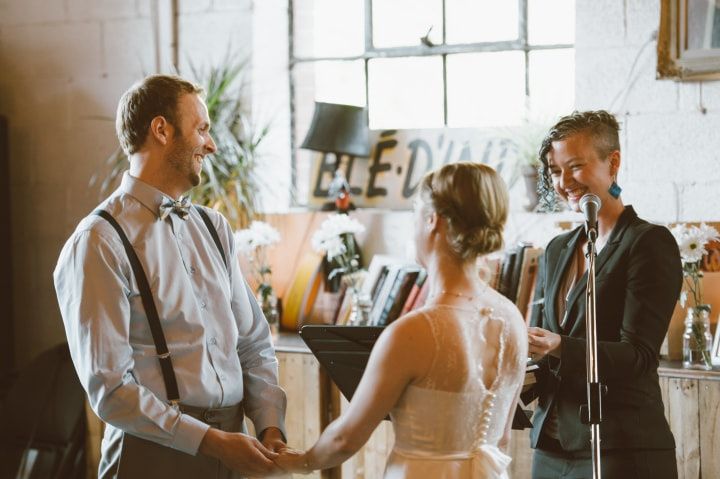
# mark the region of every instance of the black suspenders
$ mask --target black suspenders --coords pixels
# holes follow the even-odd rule
[[[200,207],[196,205],[193,206],[198,212],[201,216],[215,243],[221,255],[224,264],[229,268],[229,265],[226,258],[225,254],[224,249],[221,243],[216,229],[215,228],[206,212]]]
[[[97,210],[93,213],[108,221],[117,232],[122,242],[130,263],[139,288],[142,301],[147,317],[153,340],[158,357],[168,400],[175,405],[179,402],[179,395],[177,381],[174,371],[171,357],[163,331],[147,277],[135,251],[122,228],[113,217],[106,210]],[[195,206],[196,211],[200,214],[222,256],[224,264],[228,267],[225,254],[217,232],[207,214],[202,208]]]

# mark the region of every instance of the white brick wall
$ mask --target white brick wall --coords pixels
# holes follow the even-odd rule
[[[261,125],[270,123],[271,127],[268,135],[259,148],[260,162],[258,179],[267,187],[263,189],[260,200],[262,209],[267,212],[278,212],[287,211],[290,201],[291,164],[290,149],[290,106],[288,76],[288,44],[287,37],[288,27],[287,0],[264,0],[255,3],[253,10],[253,46],[252,82],[253,87],[252,102],[253,118]],[[232,3],[228,0],[222,3]]]
[[[0,0],[0,111],[10,117],[14,289],[17,354],[21,364],[46,347],[64,339],[50,276],[60,248],[75,225],[97,202],[97,190],[86,187],[89,179],[116,145],[112,120],[119,95],[136,79],[155,70],[154,36],[150,6],[147,0]],[[641,215],[655,221],[720,220],[720,137],[720,82],[682,83],[655,80],[655,43],[646,47],[637,65],[631,88],[622,97],[624,163],[620,176],[626,201],[633,203]],[[253,104],[263,118],[272,119],[280,126],[267,146],[271,154],[264,177],[272,179],[289,167],[289,124],[284,106],[288,91],[282,75],[287,57],[283,23],[261,33],[251,14],[258,9],[258,19],[283,16],[282,0],[195,0],[182,0],[180,22],[181,73],[189,74],[188,61],[202,67],[223,59],[229,45],[242,56],[268,54],[252,75],[256,88]],[[577,0],[577,42],[576,108],[610,108],[609,102],[623,89],[636,54],[657,27],[660,0]],[[531,236],[523,222],[510,225],[514,236]],[[281,198],[272,205],[284,203],[284,181],[273,185]],[[541,232],[546,223],[539,221],[536,230]]]
[[[58,311],[51,276],[61,247],[76,225],[99,201],[97,188],[88,188],[89,178],[101,168],[104,160],[117,146],[113,122],[118,98],[134,81],[156,70],[155,35],[150,0],[0,0],[0,113],[8,116],[10,122],[12,227],[14,311],[17,362],[20,366],[47,347],[64,339],[62,324]],[[180,59],[202,60],[201,65],[223,58],[229,40],[245,54],[249,53],[252,41],[251,0],[182,0],[181,7]]]
[[[617,103],[615,111],[623,122],[623,164],[618,182],[624,187],[623,197],[626,203],[632,203],[641,216],[654,221],[718,221],[720,214],[720,173],[720,82],[684,83],[655,79],[656,45],[654,41],[640,55],[630,86],[624,94],[625,100]],[[576,108],[581,109],[609,108],[611,100],[627,87],[628,73],[638,53],[659,23],[659,0],[577,0],[576,93]]]

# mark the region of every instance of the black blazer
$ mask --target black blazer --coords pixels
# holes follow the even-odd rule
[[[602,400],[601,445],[603,449],[631,448],[638,449],[671,449],[675,447],[674,439],[665,418],[657,371],[660,346],[665,336],[682,283],[681,261],[677,244],[667,228],[651,224],[639,218],[631,207],[627,206],[621,215],[606,244],[596,258],[596,299],[599,377],[601,383],[607,386],[607,393]],[[590,428],[579,421],[579,407],[586,403],[585,308],[586,272],[570,292],[567,304],[568,318],[564,329],[559,326],[556,308],[556,295],[569,261],[579,242],[585,239],[584,227],[579,227],[570,232],[557,236],[548,244],[540,265],[535,297],[543,301],[533,309],[530,325],[544,328],[562,335],[561,358],[546,356],[541,361],[535,391],[540,399],[534,414],[530,445],[535,448],[551,406],[557,407],[559,442],[569,452],[590,449]]]

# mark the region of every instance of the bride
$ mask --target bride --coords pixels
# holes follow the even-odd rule
[[[314,446],[306,452],[285,449],[275,461],[285,471],[307,473],[313,470],[333,467],[348,459],[363,446],[379,423],[389,412],[397,439],[386,466],[385,478],[504,478],[511,459],[502,451],[508,446],[511,421],[523,379],[527,350],[525,322],[513,304],[480,280],[476,265],[478,257],[499,249],[502,245],[502,231],[507,217],[508,197],[505,184],[494,170],[484,165],[472,163],[454,163],[427,174],[421,183],[415,202],[415,241],[418,261],[428,272],[430,295],[425,307],[404,316],[386,328],[373,349],[365,372],[346,413],[328,426]]]

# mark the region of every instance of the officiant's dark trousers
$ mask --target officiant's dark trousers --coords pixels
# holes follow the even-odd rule
[[[601,452],[601,473],[603,479],[631,478],[642,479],[678,479],[675,450],[605,450]],[[568,452],[561,449],[557,441],[553,444],[547,444],[554,440],[547,438],[542,438],[548,440],[542,441],[545,448],[539,448],[535,450],[532,463],[532,479],[579,479],[592,478],[592,461],[589,451]]]

